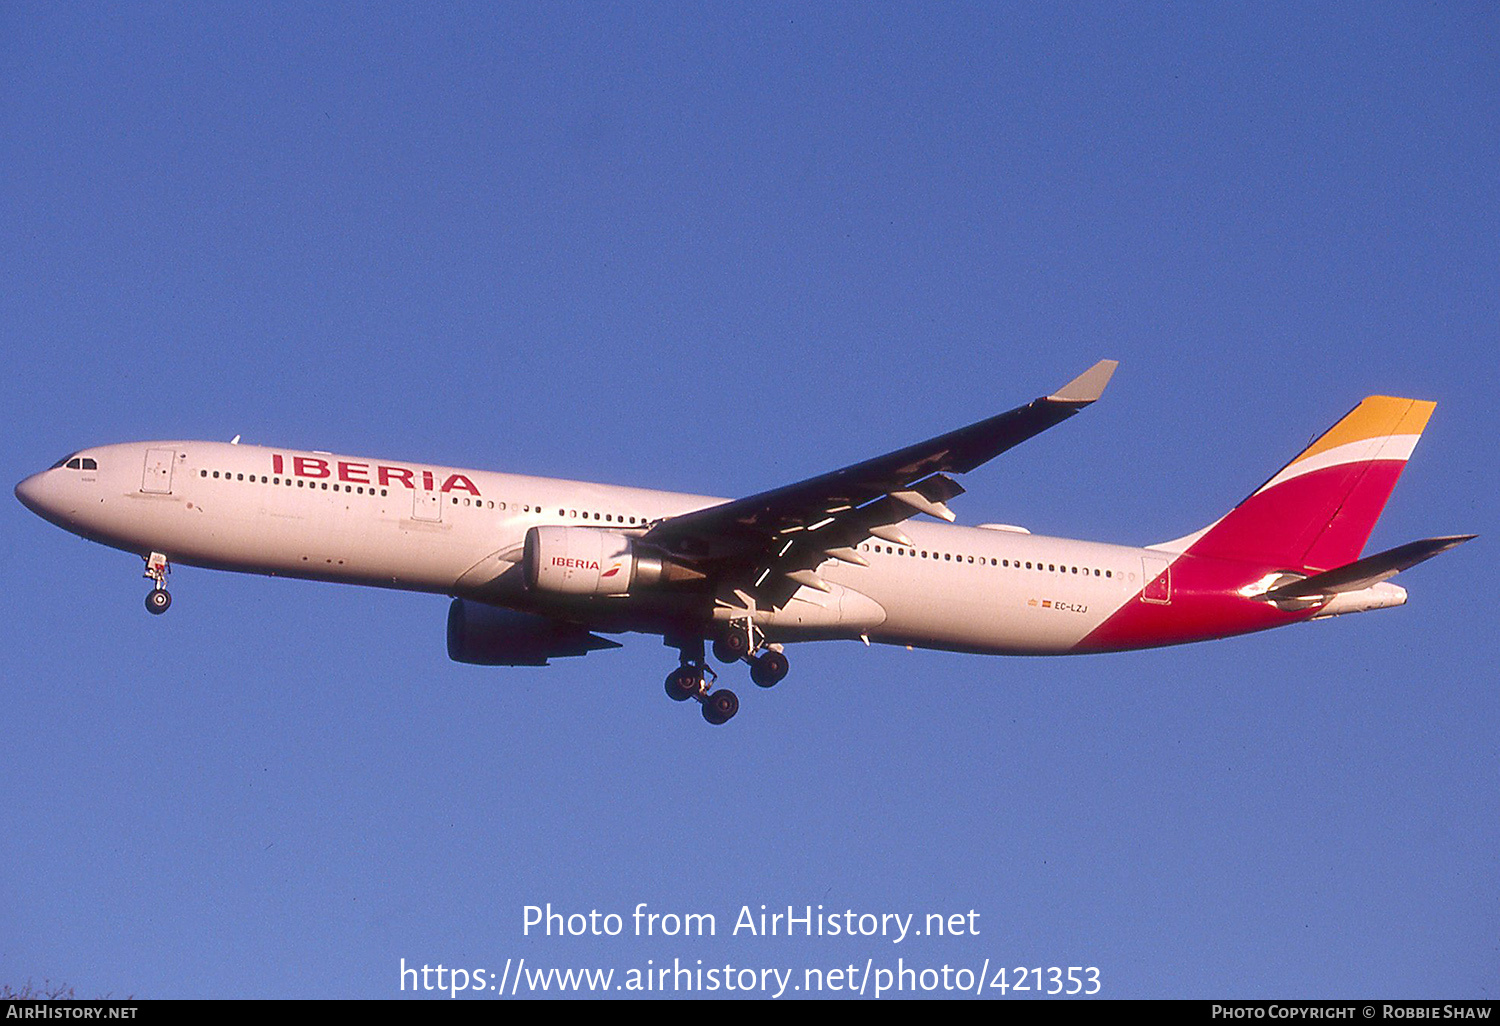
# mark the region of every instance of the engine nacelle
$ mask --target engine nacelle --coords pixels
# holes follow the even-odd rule
[[[620,647],[618,643],[593,635],[585,627],[548,618],[455,598],[450,607],[447,624],[447,646],[450,659],[463,663],[498,666],[546,665],[549,658],[579,656],[593,650]]]
[[[668,574],[662,558],[638,552],[636,540],[622,533],[583,527],[544,526],[531,528],[525,537],[523,567],[528,587],[553,593],[582,596],[623,595],[632,589],[653,585],[667,578]]]

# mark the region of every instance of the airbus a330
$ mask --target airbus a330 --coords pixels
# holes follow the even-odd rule
[[[604,635],[638,632],[660,636],[680,654],[665,689],[675,701],[696,700],[709,723],[725,723],[739,710],[736,694],[718,684],[705,652],[726,663],[747,663],[754,684],[770,688],[788,675],[787,643],[839,639],[986,654],[1098,653],[1221,638],[1309,620],[1402,605],[1407,593],[1388,578],[1474,536],[1430,537],[1361,559],[1361,552],[1435,405],[1429,401],[1369,396],[1225,516],[1186,537],[1142,548],[1041,536],[1007,524],[956,525],[948,503],[964,491],[955,479],[1098,400],[1117,364],[1103,360],[1051,395],[946,434],[808,480],[733,500],[626,487],[232,443],[169,441],[117,444],[79,450],[15,487],[25,506],[71,533],[142,556],[152,587],[145,606],[158,615],[172,604],[165,582],[174,564],[452,595],[447,624],[448,654],[456,661],[495,666],[535,665],[620,645]]]

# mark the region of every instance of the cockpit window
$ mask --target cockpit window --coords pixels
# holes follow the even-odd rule
[[[64,468],[78,470],[97,470],[97,463],[95,459],[75,455],[62,458],[52,465],[51,469]]]
[[[97,463],[95,459],[86,457],[82,459],[82,470],[97,470]]]
[[[81,469],[81,458],[75,457],[67,462],[66,467],[69,469]]]

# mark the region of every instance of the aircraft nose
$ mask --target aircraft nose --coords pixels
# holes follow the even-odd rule
[[[14,492],[18,500],[33,512],[41,513],[44,472],[32,475],[18,483],[15,487]]]

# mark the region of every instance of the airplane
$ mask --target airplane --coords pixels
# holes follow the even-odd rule
[[[948,503],[965,490],[955,479],[1098,400],[1118,364],[1104,359],[1055,392],[1004,413],[842,469],[734,500],[592,483],[250,445],[204,441],[158,441],[100,446],[72,453],[14,488],[23,505],[67,531],[144,558],[148,611],[163,614],[173,601],[165,583],[173,564],[451,595],[447,624],[447,652],[454,661],[490,666],[539,665],[621,645],[603,634],[658,634],[679,656],[664,688],[674,701],[697,700],[708,723],[723,724],[737,714],[739,698],[718,684],[705,648],[723,663],[747,663],[753,683],[768,689],[788,675],[788,643],[840,639],[981,654],[1101,653],[1217,639],[1300,622],[1402,605],[1408,596],[1390,577],[1475,536],[1427,538],[1362,558],[1360,554],[1436,404],[1407,398],[1370,395],[1222,518],[1183,538],[1141,547],[1042,536],[1005,523],[958,527]]]

